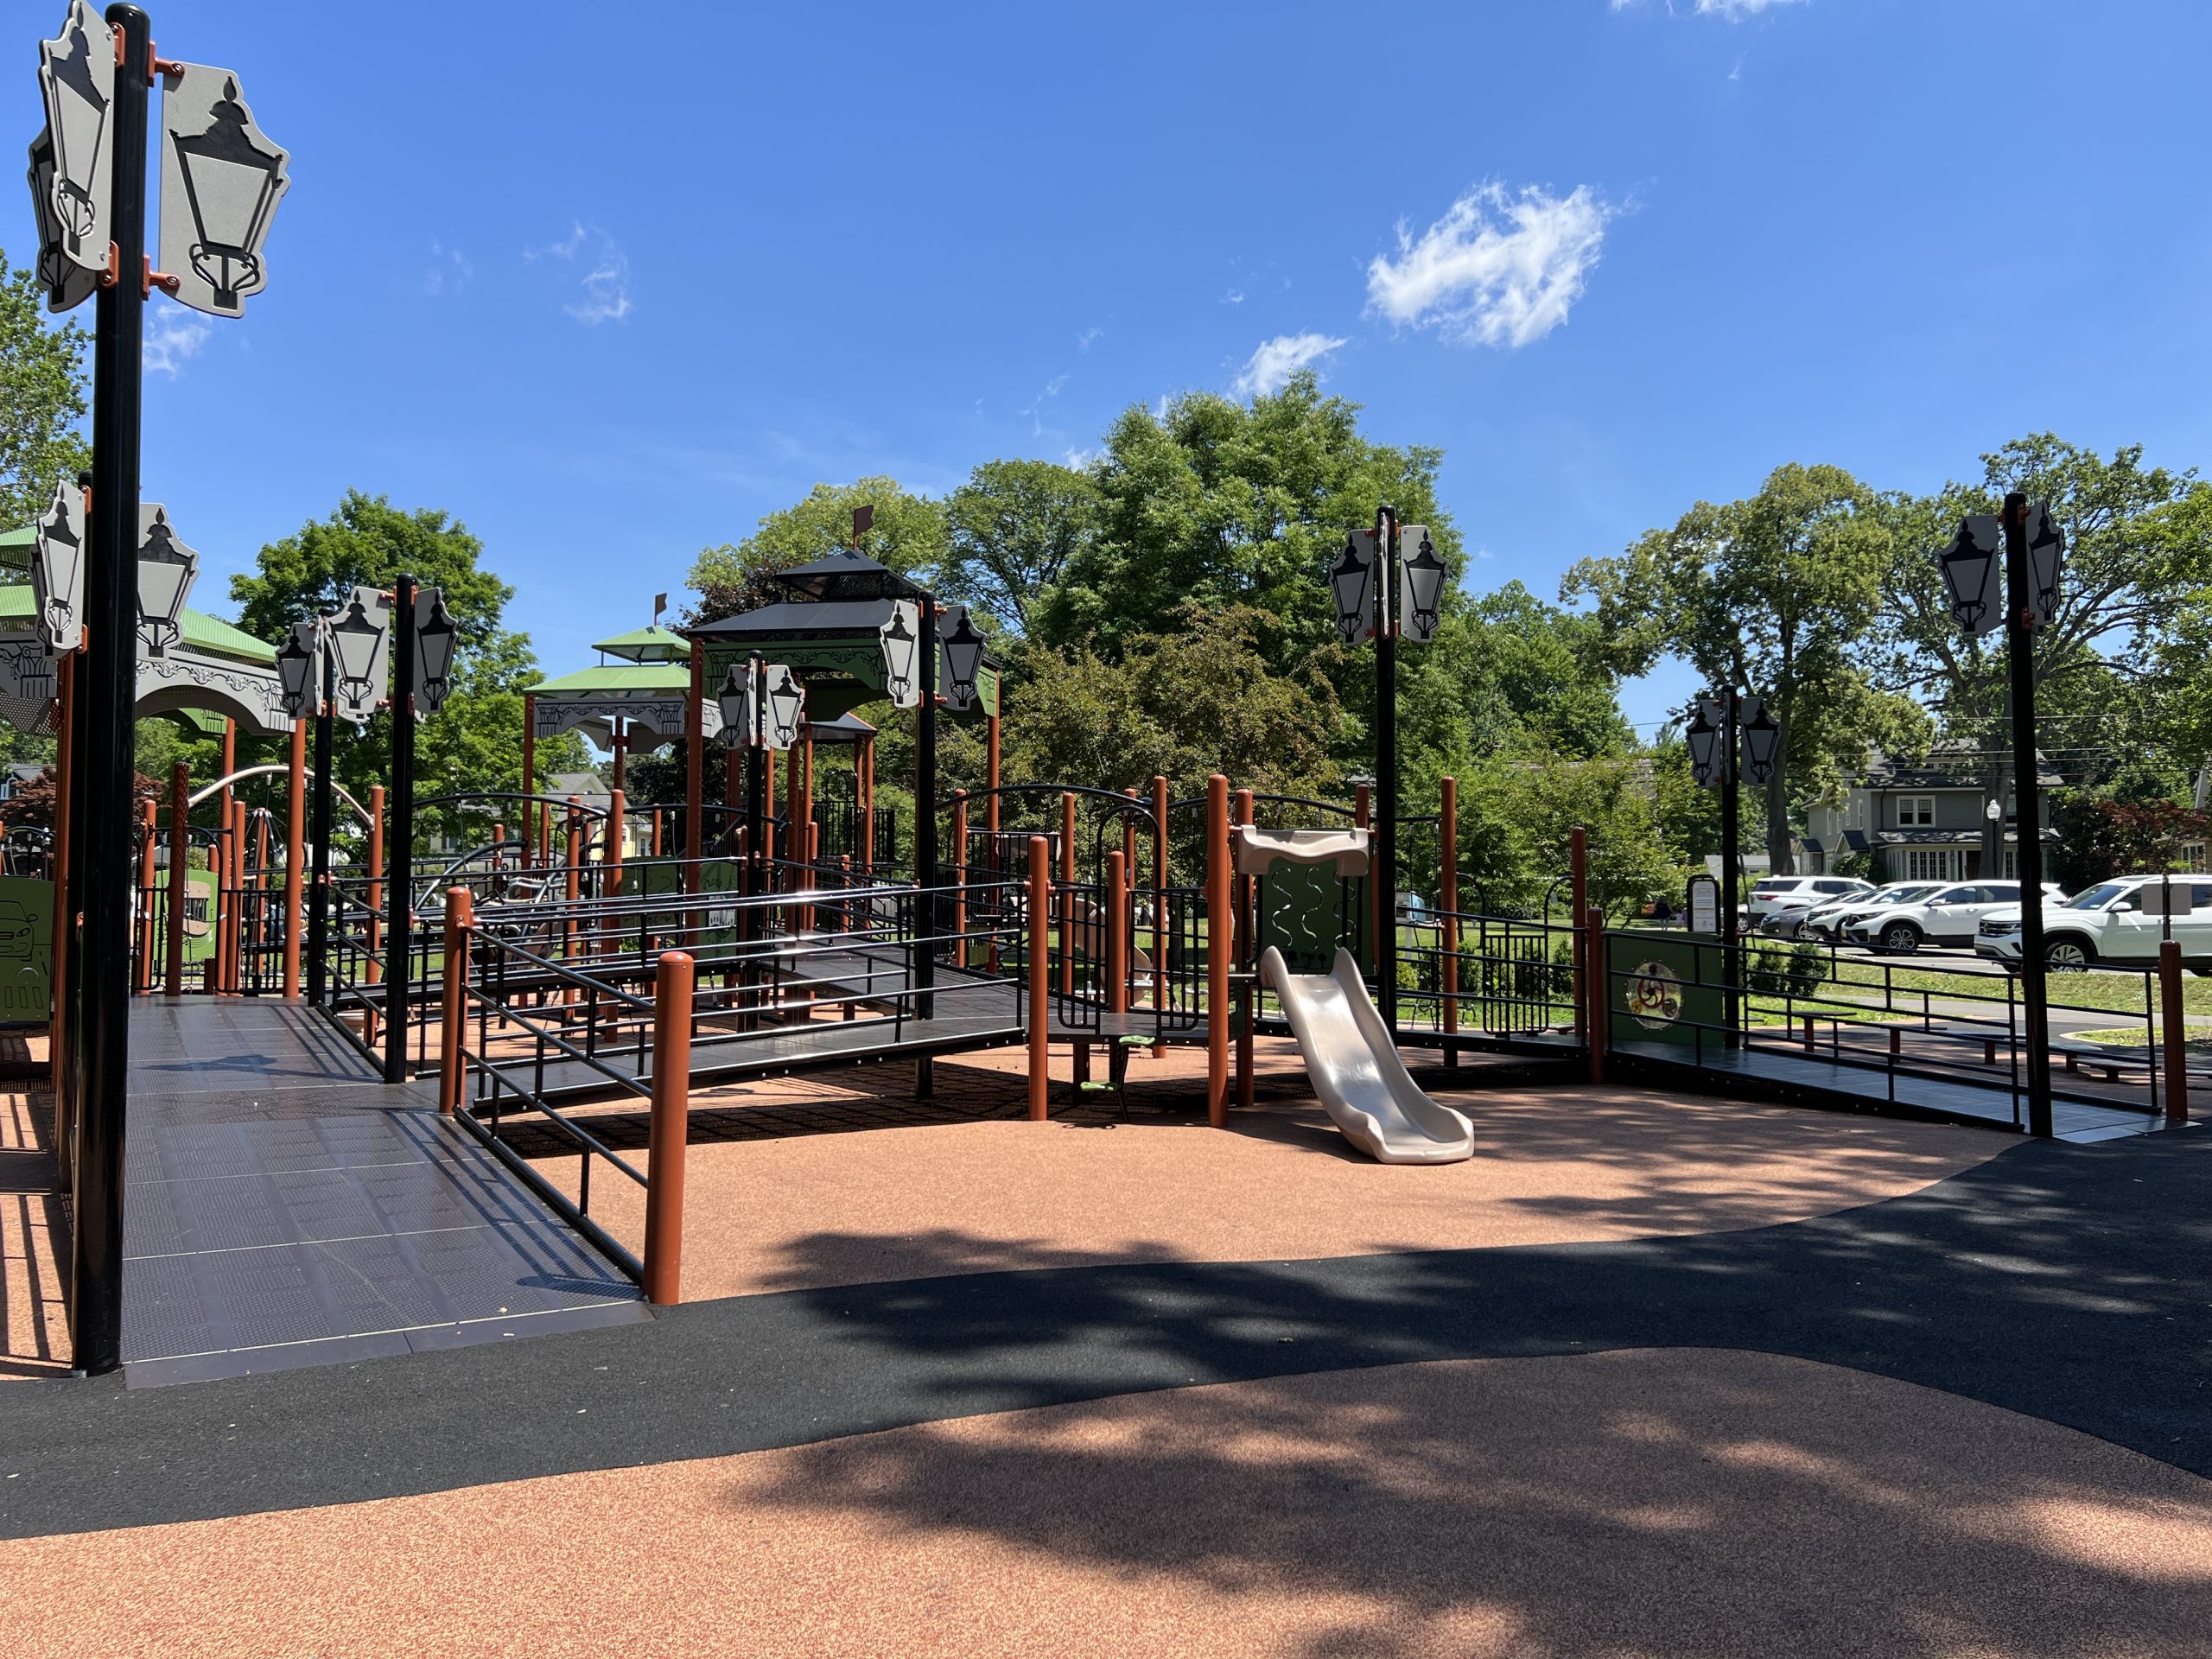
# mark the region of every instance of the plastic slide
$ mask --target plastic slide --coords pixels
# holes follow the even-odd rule
[[[1330,975],[1292,975],[1278,949],[1270,945],[1262,958],[1261,981],[1274,991],[1300,1046],[1317,1093],[1342,1134],[1363,1152],[1384,1163],[1428,1164],[1466,1160],[1472,1156],[1471,1122],[1465,1115],[1433,1101],[1416,1088],[1366,990],[1356,960],[1339,947]]]

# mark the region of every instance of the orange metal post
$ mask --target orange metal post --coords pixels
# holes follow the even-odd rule
[[[2170,1126],[2181,1127],[2189,1122],[2187,1058],[2181,946],[2177,941],[2165,940],[2161,944],[2158,962],[2164,1069],[2164,1120]]]
[[[1590,986],[1586,1006],[1590,1083],[1596,1084],[1604,1083],[1611,998],[1609,988],[1609,944],[1605,931],[1605,919],[1602,911],[1593,907],[1585,913],[1587,976]]]
[[[1447,1039],[1458,1031],[1457,992],[1459,944],[1456,778],[1446,776],[1441,779],[1440,841],[1440,907],[1445,912],[1441,937],[1442,1026]],[[1447,1040],[1446,1056],[1447,1065],[1456,1062],[1456,1049]]]
[[[233,900],[235,912],[230,935],[231,953],[230,983],[234,995],[244,993],[244,962],[245,938],[245,893],[247,882],[248,813],[245,802],[233,801],[232,821],[235,881]]]
[[[1225,776],[1217,773],[1208,779],[1206,816],[1206,911],[1208,1117],[1211,1127],[1225,1127],[1228,1109],[1230,968],[1234,934],[1229,858],[1229,785]]]
[[[469,967],[469,932],[473,919],[473,900],[467,887],[457,886],[447,889],[444,925],[443,1001],[441,1045],[441,1083],[439,1110],[448,1116],[456,1111],[464,1097],[465,1081],[462,1052],[465,1041]]]
[[[654,1037],[644,1258],[645,1293],[652,1305],[671,1306],[680,1301],[685,1151],[687,1143],[691,1037],[696,969],[692,956],[671,950],[658,957],[656,978]]]
[[[606,873],[602,889],[609,895],[619,893],[621,888],[624,853],[624,835],[626,824],[626,803],[624,791],[618,786],[612,791],[602,861]]]
[[[803,742],[803,760],[800,774],[800,824],[810,827],[814,822],[814,775],[815,746],[810,736]],[[810,833],[806,840],[810,849],[809,858],[812,858],[813,838]]]
[[[986,720],[987,779],[986,828],[995,837],[1001,828],[999,798],[996,792],[1001,786],[1001,720],[997,714],[990,714]]]
[[[581,898],[583,837],[580,797],[571,795],[569,799],[566,823],[566,868],[564,892],[570,913],[564,927],[564,957],[572,958],[577,954],[578,925],[575,914]]]
[[[181,760],[172,765],[168,837],[168,879],[166,909],[165,991],[172,998],[182,994],[186,906],[189,865],[188,806],[189,777],[188,766]]]
[[[663,813],[661,809],[654,808],[652,818],[652,855],[656,860],[663,856]]]
[[[743,801],[742,770],[746,751],[741,746],[725,748],[724,780],[724,806],[734,810],[741,808]]]
[[[155,909],[156,904],[158,815],[155,802],[149,797],[142,802],[141,822],[142,842],[139,878],[139,950],[135,978],[137,989],[142,993],[150,992],[153,980],[153,955],[156,935]]]
[[[1589,914],[1587,890],[1587,831],[1579,824],[1571,830],[1570,856],[1571,912],[1579,921]],[[1578,928],[1573,943],[1573,964],[1575,1034],[1586,1040],[1589,1014],[1593,1002],[1587,985],[1591,969],[1587,958],[1586,938],[1584,930]]]
[[[540,867],[550,870],[552,864],[551,848],[552,804],[549,800],[537,803],[537,861]]]
[[[861,815],[858,834],[861,863],[864,869],[872,871],[874,861],[874,738],[865,736],[860,740],[855,754],[856,780],[856,798]]]
[[[820,826],[810,820],[805,823],[804,832],[806,839],[805,859],[807,868],[804,879],[808,890],[819,887]],[[800,925],[803,931],[811,931],[815,924],[815,909],[810,904],[803,908]]]
[[[239,844],[229,834],[232,818],[233,791],[226,782],[219,792],[218,822],[221,830],[214,844],[219,850],[215,861],[221,868],[214,883],[214,900],[217,914],[216,958],[219,988],[228,993],[239,989],[234,973],[235,958],[232,945],[237,919],[229,891],[237,886],[243,863]],[[234,718],[226,717],[222,741],[220,776],[227,780],[237,769],[237,724]]]
[[[613,776],[610,787],[612,792],[622,792],[625,785],[625,766],[627,746],[627,739],[622,719],[617,715],[613,721],[610,734]]]
[[[305,722],[295,721],[290,737],[284,896],[283,995],[289,1001],[296,1001],[299,991],[304,908],[303,899],[306,746],[307,729]]]
[[[1045,836],[1030,837],[1028,924],[1028,1116],[1032,1121],[1045,1122],[1048,1116],[1050,1001],[1049,962],[1052,890],[1050,842]]]

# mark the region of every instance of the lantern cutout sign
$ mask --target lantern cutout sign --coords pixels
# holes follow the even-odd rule
[[[415,597],[415,652],[413,703],[417,716],[435,713],[449,696],[458,629],[449,613],[441,588],[417,588]]]
[[[1331,566],[1328,577],[1336,613],[1336,624],[1341,642],[1347,647],[1373,638],[1376,632],[1374,579],[1376,563],[1375,533],[1370,530],[1350,531],[1344,545]]]
[[[2005,621],[2002,526],[1996,514],[1974,514],[1962,518],[1951,545],[1938,558],[1955,623],[1969,637],[1986,635],[2001,627]]]
[[[805,687],[788,665],[771,664],[767,666],[762,738],[765,747],[788,751],[797,747],[804,711]]]
[[[753,677],[749,663],[731,662],[717,696],[721,735],[726,748],[735,749],[760,745],[760,719],[754,699]]]
[[[162,270],[177,280],[173,294],[179,302],[213,315],[242,316],[245,299],[266,285],[263,249],[276,207],[289,188],[289,154],[260,132],[230,70],[184,63],[166,78],[162,110],[160,258]]]
[[[30,146],[28,172],[40,238],[35,271],[40,288],[45,293],[49,312],[62,314],[84,302],[97,291],[101,274],[72,260],[63,248],[63,231],[53,207],[53,190],[57,171],[52,132],[43,130]]]
[[[1741,706],[1740,722],[1742,748],[1741,766],[1743,779],[1755,785],[1764,785],[1775,776],[1783,729],[1770,712],[1764,698],[1753,696],[1745,698]]]
[[[337,671],[336,713],[358,724],[365,722],[376,711],[384,697],[390,645],[391,598],[378,589],[356,586],[345,609],[328,621],[327,647],[335,652]]]
[[[878,630],[886,678],[886,690],[895,706],[910,709],[920,704],[920,690],[917,671],[919,640],[918,610],[911,601],[894,601],[892,617]]]
[[[976,696],[979,676],[987,644],[986,638],[975,628],[967,608],[963,605],[956,612],[953,625],[949,630],[942,630],[945,666],[947,703],[954,711],[964,711],[972,705]]]
[[[295,721],[317,712],[320,703],[322,653],[325,649],[324,624],[318,617],[296,622],[276,657],[282,692],[282,709]]]
[[[149,655],[159,658],[181,637],[182,612],[198,572],[198,553],[176,537],[162,504],[142,504],[140,540],[137,556],[137,604],[141,637]]]
[[[1440,625],[1440,601],[1450,569],[1439,555],[1426,526],[1405,526],[1401,532],[1401,547],[1412,546],[1415,550],[1401,560],[1399,613],[1402,636],[1413,643],[1425,643],[1433,639]]]
[[[66,480],[59,485],[48,512],[39,522],[31,573],[36,628],[48,655],[57,655],[75,650],[82,637],[83,547],[86,531],[83,491],[78,485]]]
[[[41,42],[40,79],[53,157],[47,205],[58,233],[60,257],[88,270],[105,272],[110,256],[116,45],[114,34],[84,0],[73,0],[60,38]]]

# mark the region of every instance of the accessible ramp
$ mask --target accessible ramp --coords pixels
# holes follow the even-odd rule
[[[1431,1100],[1414,1082],[1370,998],[1354,957],[1339,947],[1329,975],[1291,974],[1280,950],[1269,945],[1261,960],[1261,982],[1274,990],[1300,1046],[1317,1095],[1345,1138],[1378,1162],[1408,1164],[1433,1164],[1467,1160],[1473,1155],[1471,1122],[1465,1115]]]

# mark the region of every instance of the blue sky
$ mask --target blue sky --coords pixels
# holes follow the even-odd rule
[[[1931,488],[2010,435],[2044,427],[2100,448],[2137,440],[2169,465],[2212,461],[2212,232],[2201,67],[2212,46],[2212,10],[2197,0],[1550,0],[1426,6],[1175,4],[663,8],[549,3],[533,14],[411,3],[340,7],[194,2],[152,8],[163,54],[236,68],[262,127],[294,152],[294,184],[270,240],[270,286],[238,324],[158,315],[144,480],[220,579],[354,486],[454,512],[484,538],[550,672],[582,664],[592,638],[640,621],[703,545],[735,538],[816,482],[880,472],[935,493],[996,455],[1080,456],[1121,408],[1190,388],[1236,390],[1309,357],[1379,439],[1441,446],[1444,495],[1478,557],[1474,586],[1519,579],[1546,597],[1577,557],[1611,552],[1696,500],[1746,494],[1780,461],[1836,461],[1879,486]],[[1665,670],[1627,697],[1632,719],[1655,722],[1688,683]],[[27,29],[17,124],[37,122]]]

